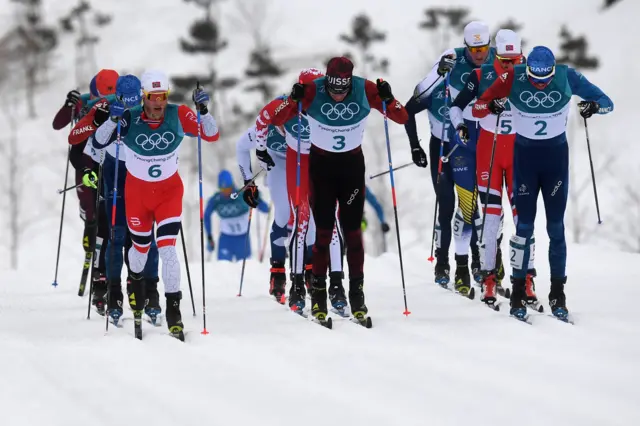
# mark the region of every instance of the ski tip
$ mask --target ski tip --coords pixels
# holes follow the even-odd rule
[[[206,328],[200,333],[203,335],[208,335],[209,333]]]
[[[406,309],[403,313],[403,316],[404,314],[407,318],[411,313],[411,312],[407,310]]]

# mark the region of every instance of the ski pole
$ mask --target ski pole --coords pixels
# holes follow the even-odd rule
[[[196,315],[194,298],[193,294],[191,278],[189,264],[187,255],[187,251],[184,234],[182,224],[181,222],[180,227],[180,232],[184,255],[186,269],[189,288],[192,306],[194,318]]]
[[[68,187],[64,189],[59,189],[57,190],[58,194],[62,194],[68,191],[84,185],[84,183],[81,183]]]
[[[418,95],[413,97],[413,98],[417,100],[424,94],[429,90],[437,83],[439,82],[440,78],[442,78],[442,76],[440,74],[437,79],[428,87],[424,90]],[[449,76],[448,73],[446,78],[450,77]],[[448,82],[447,85],[448,87]]]
[[[588,128],[587,120],[585,117],[584,120],[587,146],[591,172],[595,201],[598,219],[598,224],[602,224],[599,205],[595,175],[590,145],[590,140]]]
[[[493,141],[491,154],[490,161],[489,173],[487,185],[487,189],[485,197],[481,229],[478,241],[478,245],[482,245],[486,220],[488,203],[491,187],[492,172],[494,164],[495,154],[496,147],[499,128],[499,124],[501,113],[497,115],[496,124]]]
[[[443,115],[443,126],[441,136],[438,169],[436,180],[436,197],[434,211],[433,225],[430,257],[428,258],[429,262],[434,262],[434,248],[436,232],[437,214],[440,195],[440,183],[442,171],[442,166],[444,158],[443,154],[444,150],[444,139],[446,124],[446,115],[448,114],[446,110],[447,104],[447,100],[449,91],[450,73],[447,73],[445,80],[444,90],[445,94],[445,115]]]
[[[259,254],[261,250],[262,252],[262,245],[261,247],[262,241],[260,237],[261,237],[261,224],[260,215],[258,214],[256,218],[257,232],[257,249]]]
[[[246,262],[248,255],[249,250],[250,232],[251,221],[252,219],[253,208],[249,209],[248,225],[247,234],[245,242],[245,248],[242,266],[239,290],[237,297],[242,297],[242,291],[244,275]]]
[[[203,330],[200,334],[209,334],[206,327],[206,309],[205,286],[205,266],[204,243],[204,213],[203,190],[202,165],[201,144],[202,146],[201,129],[201,114],[197,104],[196,103],[197,121],[198,132],[197,135],[198,162],[199,184],[199,205],[200,221],[201,251],[201,264],[202,286],[203,319]],[[198,80],[197,85],[198,90],[200,86]]]
[[[388,170],[387,170],[377,174],[369,176],[369,179],[373,179],[387,174],[391,172]],[[415,163],[411,162],[406,164],[393,168],[393,171],[396,171],[406,167],[410,166],[414,164]]]
[[[441,158],[441,159],[443,163],[447,163],[451,157],[458,147],[459,145],[455,144],[453,147],[449,152],[449,153]]]
[[[295,217],[292,240],[294,242],[293,251],[293,263],[291,266],[293,277],[297,271],[299,236],[299,217],[300,195],[301,162],[301,156],[300,152],[301,148],[302,112],[302,103],[301,100],[298,104],[298,124],[297,141],[296,164],[296,198],[294,210],[294,219]]]
[[[234,200],[239,196],[239,194],[245,191],[247,187],[251,186],[264,170],[265,169],[260,169],[249,182],[246,183],[241,189],[236,192],[231,193],[230,197]]]
[[[115,254],[114,252],[115,248],[115,235],[116,213],[118,186],[119,157],[121,140],[121,119],[118,119],[117,126],[117,134],[115,158],[114,181],[111,214],[110,245],[109,244],[110,257],[109,266],[108,264],[109,271],[112,271]],[[107,310],[105,317],[105,332],[107,332],[109,327],[109,314]],[[108,283],[107,300],[109,299],[110,287],[110,283]]]
[[[259,262],[262,263],[266,249],[267,239],[267,237],[269,233],[269,225],[271,218],[273,206],[273,203],[270,203],[269,210],[267,218],[264,232],[263,237],[261,249],[259,255]]]
[[[57,287],[58,285],[57,279],[59,267],[59,263],[61,246],[61,240],[63,227],[63,223],[66,200],[66,192],[64,192],[63,195],[61,212],[58,241],[56,262],[54,278],[52,285],[53,287]],[[69,166],[70,163],[71,145],[68,148],[68,152],[65,171],[65,176],[63,189],[67,187]],[[70,132],[72,131],[74,126],[75,110],[72,110],[71,116],[70,127]]]
[[[97,233],[100,222],[100,214],[105,214],[105,211],[101,211],[100,207],[100,203],[102,186],[102,174],[104,155],[104,150],[101,150],[101,156],[98,171],[98,183],[96,193],[95,214],[97,218],[96,237],[95,236],[96,243],[94,248],[92,265],[91,270],[90,287],[87,314],[87,319],[90,320],[91,304],[93,288],[93,279],[95,271],[96,266],[96,262],[99,262],[99,253],[97,253],[98,242],[97,238]]]
[[[386,102],[384,100],[382,104],[384,124],[388,157],[391,188],[394,212],[396,230],[398,249],[400,266],[402,285],[405,309],[403,313],[407,317],[411,312],[408,310],[407,301],[405,279],[404,274],[402,254],[400,238],[399,224],[397,208],[397,204],[393,171],[392,160],[388,127],[388,122]]]

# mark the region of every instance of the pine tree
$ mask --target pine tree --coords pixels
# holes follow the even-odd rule
[[[434,7],[424,10],[425,19],[418,24],[419,28],[426,31],[431,35],[432,41],[431,45],[438,46],[437,51],[433,56],[438,55],[447,49],[451,48],[451,40],[452,36],[462,34],[464,27],[471,19],[467,18],[470,12],[468,8],[456,7],[452,7],[447,9],[439,7]]]
[[[339,37],[340,40],[355,48],[358,53],[359,60],[354,63],[358,68],[358,74],[366,78],[371,71],[386,73],[388,69],[389,63],[386,58],[378,58],[370,52],[375,43],[380,43],[386,41],[386,34],[383,32],[373,27],[371,20],[366,14],[361,14],[354,17],[350,30],[351,34],[341,34]]]

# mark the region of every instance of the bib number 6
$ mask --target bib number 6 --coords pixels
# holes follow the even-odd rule
[[[154,179],[160,177],[162,173],[160,166],[161,165],[152,165],[148,170],[148,175]]]
[[[333,136],[333,139],[337,141],[336,142],[334,146],[332,146],[332,149],[337,150],[342,150],[346,146],[345,139],[347,139],[343,136]]]

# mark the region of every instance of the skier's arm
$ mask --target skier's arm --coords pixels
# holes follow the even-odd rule
[[[269,127],[275,114],[276,109],[280,108],[284,101],[280,99],[275,99],[270,102],[261,109],[256,119],[255,126],[256,144],[258,149],[265,150],[269,131]]]
[[[463,115],[463,111],[473,100],[477,96],[479,83],[480,69],[475,69],[470,75],[464,88],[458,95],[452,105],[450,112],[450,118],[454,129],[457,129],[459,125],[464,123]]]
[[[75,170],[82,170],[89,165],[85,160],[84,150],[87,142],[86,140],[79,144],[71,146],[69,154],[69,160],[71,164]]]
[[[612,100],[599,88],[587,80],[585,76],[569,66],[568,73],[568,81],[573,94],[578,96],[587,101],[594,101],[598,103],[599,107],[598,114],[606,114],[613,111],[614,107]]]
[[[68,139],[69,144],[74,145],[84,142],[95,132],[96,128],[93,123],[95,118],[95,110],[93,107],[82,119],[77,122],[69,134]]]
[[[472,110],[472,115],[477,118],[483,118],[490,114],[488,107],[492,100],[506,98],[509,94],[513,84],[514,76],[513,70],[509,70],[499,76],[496,80],[476,101]]]
[[[198,126],[196,113],[194,113],[187,105],[180,105],[178,111],[179,119],[186,135],[192,137],[196,137],[198,133]],[[201,138],[208,142],[216,142],[219,138],[219,134],[217,124],[210,112],[205,113],[207,114],[201,115],[200,130]]]
[[[395,99],[387,101],[387,114],[388,118],[399,124],[405,124],[408,119],[408,114],[404,106],[400,102]],[[365,82],[365,92],[370,105],[372,107],[382,112],[382,100],[379,94],[377,84],[371,81],[367,80]]]
[[[414,97],[420,99],[429,97],[429,96],[437,86],[437,82],[445,77],[438,73],[439,62],[442,57],[447,56],[455,59],[456,55],[454,49],[449,49],[441,54],[438,60],[433,66],[429,73],[416,87],[414,91]]]
[[[289,96],[277,106],[274,111],[269,124],[280,126],[285,124],[289,120],[297,115],[298,107],[297,103]],[[316,90],[316,83],[304,84],[304,95],[302,101],[302,109],[305,110],[309,107],[315,98]]]
[[[365,197],[366,201],[370,204],[375,211],[378,218],[381,224],[386,222],[384,216],[384,212],[382,207],[375,196],[366,185],[365,187]]]
[[[109,145],[117,139],[117,123],[111,119],[108,119],[96,130],[93,139],[93,146],[97,149],[102,149]],[[122,140],[128,133],[129,125],[131,118],[130,112],[127,109],[120,120],[121,124],[120,135]]]
[[[409,118],[405,124],[405,130],[409,139],[410,145],[413,148],[419,146],[419,141],[417,133],[417,128],[415,116],[429,107],[431,97],[427,96],[423,96],[419,97],[413,96],[408,101],[405,106]]]
[[[243,135],[238,141],[236,145],[236,156],[240,171],[245,181],[253,178],[253,175],[251,167],[251,150],[256,149],[256,135],[255,128],[251,128],[246,132]]]
[[[212,235],[211,216],[214,212],[216,207],[215,203],[216,195],[214,195],[208,200],[204,214],[204,225],[207,237],[208,236]]]
[[[52,125],[55,130],[59,130],[67,126],[72,121],[72,112],[74,112],[73,116],[79,117],[83,103],[81,95],[77,90],[73,90],[68,93],[64,104],[55,116]]]

